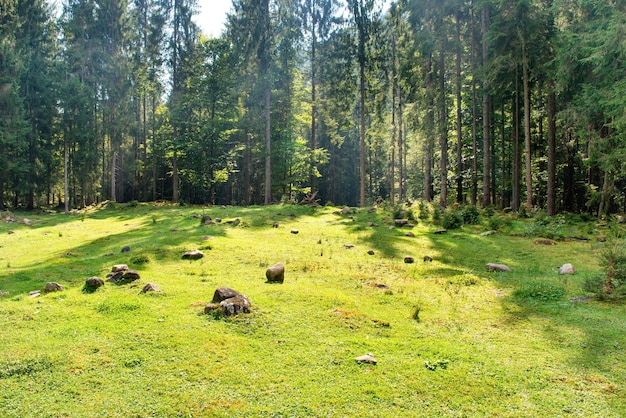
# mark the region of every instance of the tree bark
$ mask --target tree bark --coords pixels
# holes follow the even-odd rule
[[[271,204],[271,192],[272,188],[271,181],[271,114],[270,110],[271,94],[269,71],[268,68],[268,77],[265,93],[265,197],[264,201],[265,205]]]
[[[547,214],[552,217],[556,212],[556,97],[553,86],[550,86],[550,89],[548,93],[548,115],[548,148],[547,152],[548,156],[547,167]]]
[[[439,143],[441,155],[440,158],[440,197],[439,201],[441,207],[447,207],[447,187],[448,155],[448,151],[447,112],[445,85],[445,56],[444,52],[445,45],[442,45],[439,55],[439,94],[440,98],[439,123]]]
[[[489,27],[489,12],[487,4],[482,10],[481,26],[482,38],[483,79],[483,168],[483,191],[482,206],[485,207],[489,206],[491,202],[490,177],[491,162],[490,161],[490,114],[489,83],[486,70],[487,68],[489,47],[487,34]]]
[[[457,12],[455,17],[456,21],[456,67],[456,128],[457,132],[456,161],[457,168],[456,172],[457,194],[457,203],[461,204],[464,202],[463,191],[463,155],[462,120],[462,96],[461,59],[461,33],[460,12]]]
[[[523,66],[523,83],[524,105],[524,124],[525,146],[525,163],[526,203],[527,209],[531,209],[533,205],[532,174],[531,146],[530,111],[530,98],[529,75],[529,69],[526,44],[524,39],[522,42]]]

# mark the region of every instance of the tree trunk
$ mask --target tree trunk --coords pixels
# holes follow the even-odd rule
[[[424,153],[425,165],[424,188],[424,200],[428,202],[432,202],[432,169],[433,163],[432,159],[433,155],[433,141],[434,119],[433,111],[434,105],[434,101],[432,91],[432,86],[433,82],[432,77],[432,54],[429,54],[426,58],[425,70],[426,70],[425,84],[427,99],[427,106],[425,123],[426,127],[425,154]]]
[[[514,105],[515,112],[514,119],[514,135],[513,158],[513,211],[518,212],[521,204],[521,186],[520,182],[521,174],[520,141],[520,120],[519,97],[519,87],[517,69],[516,72],[515,92]]]
[[[316,190],[316,163],[315,159],[316,139],[316,113],[317,109],[316,102],[316,32],[315,34],[316,21],[315,16],[312,20],[311,35],[311,97],[312,101],[311,118],[311,132],[310,147],[311,155],[310,178],[310,192],[312,196]]]
[[[365,197],[366,175],[366,158],[365,135],[366,124],[365,121],[365,68],[364,57],[360,59],[359,79],[360,87],[360,165],[359,169],[360,175],[360,207],[365,207]],[[364,53],[364,44],[359,47],[360,53]],[[360,39],[360,43],[365,42]]]
[[[441,155],[440,160],[440,197],[439,201],[441,207],[447,207],[447,182],[448,160],[448,150],[447,113],[445,83],[445,56],[444,52],[445,45],[442,44],[439,56],[439,93],[440,97],[439,124],[439,142]]]
[[[457,195],[457,203],[461,204],[464,202],[463,191],[463,159],[462,116],[462,89],[461,66],[461,33],[460,12],[457,12],[455,17],[456,21],[456,76],[456,128],[457,132],[456,161],[457,168],[456,171]]]
[[[271,114],[270,110],[271,94],[269,68],[267,71],[267,84],[265,92],[265,164],[265,197],[264,201],[265,205],[271,204],[271,191],[272,189],[271,180]]]
[[[178,160],[177,149],[174,149],[172,165],[172,179],[173,183],[172,196],[172,203],[179,203],[179,181],[178,164]]]
[[[490,120],[489,84],[487,75],[488,51],[488,43],[489,15],[488,6],[484,6],[482,10],[481,28],[482,36],[483,79],[483,166],[483,191],[482,206],[487,207],[491,203],[490,176],[491,163],[490,162]]]
[[[522,43],[523,65],[523,79],[524,101],[524,123],[525,145],[525,162],[526,202],[527,209],[531,209],[533,205],[532,174],[531,145],[530,112],[530,99],[529,76],[529,70],[527,53],[525,41],[524,39]]]
[[[552,217],[556,212],[556,97],[553,86],[550,86],[548,97],[548,148],[547,152],[548,156],[547,167],[547,214]]]
[[[112,145],[110,169],[111,169],[110,178],[110,199],[113,203],[117,201],[116,194],[116,169],[117,157],[116,150],[113,145]]]
[[[69,165],[68,150],[67,139],[65,139],[64,144],[64,205],[65,215],[69,214]],[[0,193],[2,194],[3,190],[0,188]]]
[[[404,177],[405,173],[404,166],[405,162],[404,153],[403,128],[403,109],[402,92],[402,88],[398,82],[398,146],[399,168],[399,203],[404,199]]]

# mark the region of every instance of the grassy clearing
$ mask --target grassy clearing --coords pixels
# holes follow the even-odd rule
[[[288,206],[240,208],[209,208],[141,205],[88,211],[69,216],[54,214],[17,214],[32,219],[32,226],[0,223],[0,291],[9,292],[0,298],[0,415],[9,417],[246,416],[425,416],[623,416],[626,412],[626,367],[622,359],[626,343],[626,313],[623,304],[568,301],[583,294],[583,279],[599,273],[598,254],[602,247],[595,242],[560,241],[554,246],[535,245],[532,238],[502,234],[480,236],[489,226],[477,225],[434,236],[435,227],[421,223],[412,229],[416,237],[405,237],[407,230],[387,227],[384,210],[337,216],[335,209]],[[201,314],[216,287],[229,286],[246,294],[253,303],[251,314],[225,319]],[[102,277],[117,263],[125,263],[142,273],[140,282],[118,286],[109,283],[92,294],[82,291],[85,278],[95,275]],[[286,264],[286,279],[283,285],[265,283],[265,269],[278,261]],[[43,288],[47,281],[61,282],[68,291],[29,298],[28,291]],[[508,263],[514,273],[487,273],[486,262]],[[183,251],[201,249],[206,257],[197,261],[180,260]],[[579,272],[573,276],[558,276],[558,266],[571,261]],[[161,293],[139,295],[139,290],[147,281],[160,285]],[[379,365],[358,365],[353,358],[371,352]],[[200,215],[223,218],[222,224],[200,226]],[[524,223],[516,220],[510,230],[524,230]],[[578,235],[590,228],[568,225]],[[402,262],[405,255],[416,257],[414,265]],[[423,255],[432,255],[434,262],[422,262]],[[130,246],[132,251],[120,253],[122,246]],[[238,218],[240,225],[226,223]]]

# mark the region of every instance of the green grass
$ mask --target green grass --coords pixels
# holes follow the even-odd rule
[[[583,295],[584,278],[601,273],[598,261],[601,246],[596,242],[560,241],[554,246],[534,245],[533,238],[503,234],[480,236],[488,225],[472,225],[440,235],[422,221],[412,229],[416,237],[406,237],[404,229],[389,229],[384,212],[337,215],[334,208],[287,206],[239,208],[152,206],[139,204],[135,207],[100,208],[75,214],[17,213],[18,220],[27,216],[34,225],[0,223],[0,291],[7,292],[0,300],[0,417],[251,416],[272,417],[525,416],[578,416],[617,417],[626,415],[626,308],[618,303],[568,301]],[[202,314],[216,287],[229,286],[249,296],[253,312],[233,319]],[[82,290],[85,278],[96,275],[102,277],[118,263],[126,263],[143,276],[138,282],[122,285],[107,284],[93,293]],[[285,284],[265,284],[265,269],[278,261],[286,265]],[[27,294],[50,281],[60,282],[68,290],[32,298]],[[488,262],[509,264],[514,273],[487,273],[484,266]],[[201,248],[206,257],[196,261],[180,260],[184,251]],[[571,262],[579,272],[573,276],[558,276],[558,265]],[[353,358],[371,352],[378,359],[378,365],[357,364]],[[160,285],[161,293],[138,294],[147,281]],[[220,224],[201,227],[199,215],[223,218]],[[589,227],[566,225],[572,236]],[[406,254],[415,257],[414,265],[402,262]],[[423,255],[433,256],[434,262],[422,262]],[[238,227],[225,222],[240,218]],[[522,220],[512,226],[524,231]],[[120,253],[127,244],[132,251]]]

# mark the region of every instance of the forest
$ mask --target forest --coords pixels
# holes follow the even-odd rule
[[[68,210],[100,202],[165,201],[186,204],[255,205],[300,201],[306,195],[324,204],[364,206],[383,200],[395,203],[421,199],[444,207],[459,204],[519,211],[574,212],[597,216],[626,211],[626,3],[614,0],[397,0],[388,4],[380,0],[234,0],[223,33],[218,37],[206,37],[193,21],[198,8],[197,0],[66,0],[55,6],[44,0],[1,0],[0,5],[0,209],[50,207]]]

